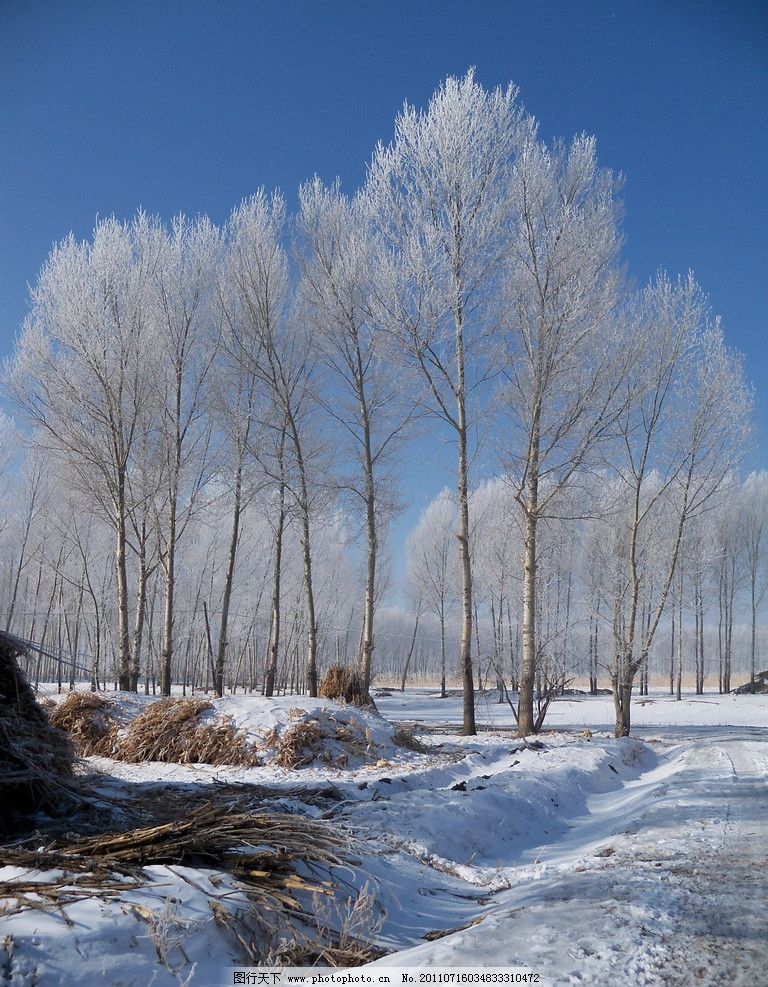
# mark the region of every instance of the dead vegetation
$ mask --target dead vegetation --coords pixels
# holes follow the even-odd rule
[[[324,962],[336,966],[370,960],[381,953],[370,941],[377,930],[373,898],[365,889],[354,898],[338,897],[338,887],[331,878],[331,867],[345,866],[352,848],[350,838],[338,826],[292,814],[265,813],[253,797],[220,798],[190,809],[181,818],[119,833],[112,832],[73,838],[70,834],[39,848],[39,836],[25,845],[0,847],[0,865],[26,869],[30,876],[0,881],[2,915],[32,909],[56,909],[66,919],[65,907],[85,898],[118,899],[123,907],[155,928],[163,917],[131,901],[131,892],[147,887],[151,879],[142,868],[153,865],[201,867],[222,873],[209,878],[212,886],[219,889],[226,875],[232,882],[208,897],[212,918],[238,942],[246,959],[255,963],[278,959],[297,963]]]
[[[131,763],[151,761],[186,764],[199,763],[248,767],[257,766],[260,762],[258,754],[244,732],[239,730],[227,719],[202,721],[203,716],[215,707],[206,700],[170,698],[151,703],[141,714],[127,724],[113,701],[99,694],[72,692],[52,713],[51,722],[68,733],[79,756],[99,755]]]
[[[146,710],[131,722],[119,741],[115,755],[118,760],[134,763],[156,761],[185,764],[198,763],[251,767],[260,764],[258,754],[248,742],[245,732],[239,730],[227,719],[201,723],[201,716],[215,708],[209,701],[195,699],[165,699],[149,705]]]
[[[130,763],[157,762],[255,767],[261,764],[264,749],[274,751],[274,765],[291,770],[300,769],[318,761],[334,768],[346,768],[351,760],[377,760],[378,748],[372,741],[371,730],[346,714],[324,709],[309,713],[299,708],[288,711],[291,722],[285,730],[274,728],[257,740],[235,726],[230,718],[213,718],[214,705],[207,700],[166,698],[149,704],[132,720],[121,714],[119,705],[107,697],[93,693],[71,693],[52,713],[52,720],[70,736],[78,756],[99,755]],[[402,729],[395,737],[396,743],[415,751],[426,750],[412,734]]]
[[[393,735],[393,742],[397,745],[417,753],[430,753],[430,748],[422,743],[415,735],[414,730],[406,726],[401,726]]]
[[[318,720],[298,723],[290,727],[281,735],[275,730],[267,736],[267,745],[274,745],[276,751],[275,764],[281,767],[289,769],[297,769],[311,764],[324,752],[326,736]]]
[[[52,726],[45,710],[37,703],[33,691],[18,666],[17,659],[23,652],[23,645],[10,636],[0,633],[0,832],[10,832],[17,828],[25,818],[39,811],[55,813],[71,804],[75,796],[72,768],[74,754],[71,742],[65,734]]]
[[[307,718],[293,724],[281,733],[274,728],[264,737],[264,746],[273,748],[276,752],[274,762],[278,766],[293,770],[305,767],[318,761],[331,767],[346,768],[351,758],[369,760],[377,756],[378,749],[372,740],[371,731],[353,720],[347,722],[336,718],[330,710],[325,709],[312,714]],[[290,711],[295,717],[304,716],[304,710],[299,709]]]
[[[60,704],[52,706],[50,717],[51,723],[68,734],[78,756],[113,756],[119,730],[122,724],[118,717],[115,704],[101,694],[88,692],[71,692]]]
[[[375,707],[374,702],[368,691],[364,688],[363,681],[359,673],[355,668],[339,665],[334,665],[329,667],[322,679],[318,689],[318,697],[334,700],[342,700],[346,703],[360,707]]]
[[[141,868],[151,865],[183,865],[215,868],[235,877],[251,899],[267,907],[302,911],[292,891],[319,892],[324,886],[306,882],[293,868],[301,862],[330,865],[342,863],[343,834],[330,830],[325,824],[299,816],[257,812],[252,802],[211,802],[198,807],[181,819],[121,832],[55,840],[46,847],[33,849],[21,845],[0,847],[0,864],[26,868],[33,872],[64,871],[64,876],[55,882],[58,889],[48,886],[42,890],[69,901],[92,894],[96,889],[114,890],[117,875],[131,879],[120,888],[146,884]],[[20,890],[32,892],[32,882],[0,881],[0,898],[17,897]]]

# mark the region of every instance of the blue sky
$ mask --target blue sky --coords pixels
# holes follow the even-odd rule
[[[693,269],[724,321],[730,343],[744,351],[757,394],[759,442],[752,464],[766,464],[768,337],[768,3],[754,2],[491,0],[282,0],[278,2],[121,2],[6,0],[0,4],[0,354],[7,354],[27,308],[27,290],[53,243],[69,232],[86,237],[97,215],[130,216],[139,205],[163,215],[203,212],[222,222],[233,205],[261,185],[281,187],[292,203],[298,184],[316,172],[326,180],[339,175],[348,191],[360,184],[375,141],[388,138],[403,99],[423,105],[441,79],[476,65],[478,79],[487,86],[515,81],[544,138],[586,131],[597,135],[600,162],[626,174],[626,260],[633,277],[643,282],[660,266],[674,273]],[[415,497],[409,517],[452,476],[410,455],[409,482]]]

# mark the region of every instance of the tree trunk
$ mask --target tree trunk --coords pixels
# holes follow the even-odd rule
[[[630,736],[631,722],[631,702],[632,686],[631,661],[629,656],[625,656],[622,670],[614,673],[612,677],[612,683],[615,712],[615,734],[617,738]]]
[[[535,726],[533,708],[536,671],[536,630],[535,625],[536,603],[536,520],[534,512],[528,510],[526,514],[524,542],[523,628],[523,652],[519,691],[518,724],[518,736],[523,737],[533,733]]]
[[[678,653],[676,683],[676,700],[681,702],[682,664],[683,666],[683,630],[682,623],[683,617],[682,594],[682,580],[681,578],[680,597],[678,607],[678,642],[677,647]]]
[[[472,635],[472,581],[469,539],[468,468],[467,437],[463,396],[459,402],[459,453],[458,476],[459,514],[459,551],[462,585],[462,617],[459,664],[462,678],[463,696],[463,735],[476,735],[474,700],[473,668],[471,651]]]
[[[367,554],[362,642],[360,657],[360,664],[365,692],[370,688],[374,640],[375,587],[378,546],[376,519],[375,486],[370,421],[364,385],[364,374],[362,356],[358,345],[356,352],[357,380],[358,397],[363,433],[364,457],[363,461],[364,471],[366,514],[366,542]]]
[[[139,571],[135,612],[135,618],[131,659],[131,691],[136,693],[140,676],[143,632],[146,610],[147,587],[148,575],[146,563],[146,523],[141,536],[139,552]]]
[[[414,651],[421,613],[420,609],[418,609],[416,615],[412,637],[409,652],[403,668],[401,679],[401,692],[404,692],[408,673]]]
[[[445,636],[445,610],[444,601],[441,601],[440,614],[440,634],[441,656],[441,698],[446,698],[446,659]]]
[[[118,605],[118,682],[120,690],[131,691],[130,638],[128,624],[128,584],[126,554],[125,491],[125,478],[121,475],[118,480],[118,496],[116,505],[116,532],[117,536],[116,555],[116,574]]]
[[[171,695],[171,687],[173,652],[173,632],[175,581],[176,514],[175,495],[171,500],[169,507],[167,554],[165,560],[165,589],[161,665],[161,693],[165,698]]]
[[[756,664],[756,616],[757,612],[755,578],[753,574],[751,582],[751,635],[750,658],[750,682],[753,689],[755,684]]]
[[[313,698],[317,697],[318,687],[317,660],[317,629],[314,594],[310,532],[309,501],[307,478],[300,437],[294,416],[289,411],[288,418],[300,481],[301,540],[307,623],[307,683],[309,694]]]
[[[273,584],[271,606],[271,616],[268,661],[264,676],[264,695],[271,698],[274,694],[275,680],[279,654],[280,628],[282,543],[285,521],[285,484],[281,481],[279,491],[279,506],[278,517],[275,533],[273,559]]]
[[[219,697],[223,696],[224,672],[228,641],[228,623],[239,536],[241,508],[242,468],[242,451],[239,451],[236,467],[232,524],[226,570],[222,601],[222,609],[214,678],[214,687],[215,695]]]

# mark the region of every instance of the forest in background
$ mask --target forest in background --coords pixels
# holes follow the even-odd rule
[[[654,671],[729,691],[734,670],[755,674],[762,636],[759,620],[768,583],[765,538],[768,480],[764,474],[739,475],[750,433],[751,394],[742,365],[692,275],[658,277],[638,290],[621,263],[621,178],[598,166],[593,137],[545,144],[513,87],[486,92],[472,75],[445,81],[424,111],[405,106],[391,144],[375,149],[365,186],[351,197],[315,178],[301,188],[295,216],[278,193],[259,192],[239,205],[222,228],[203,218],[100,220],[86,243],[69,238],[53,250],[32,290],[30,312],[5,375],[17,423],[5,422],[2,612],[7,629],[41,645],[33,676],[170,692],[171,686],[317,692],[318,675],[332,663],[358,664],[364,677],[434,676],[464,689],[464,732],[474,732],[474,689],[497,684],[514,692],[521,734],[538,730],[549,697],[577,674],[614,689],[617,735],[629,733],[632,689]],[[455,451],[456,484],[430,503],[404,546],[388,545],[389,524],[411,493],[399,482],[403,462],[448,442]],[[393,586],[389,557],[405,554],[406,579]]]

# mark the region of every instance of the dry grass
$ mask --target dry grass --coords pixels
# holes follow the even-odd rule
[[[272,949],[265,965],[357,967],[381,957],[385,953],[374,944],[379,934],[385,915],[367,884],[354,895],[341,900],[333,896],[313,894],[311,935],[294,932]]]
[[[114,755],[118,732],[122,724],[118,716],[116,705],[104,696],[97,693],[85,692],[71,692],[59,705],[54,707],[50,715],[51,723],[68,734],[79,757],[93,755],[109,757]]]
[[[39,811],[56,812],[71,804],[75,793],[72,769],[74,753],[67,735],[52,726],[44,709],[37,703],[32,689],[18,667],[17,658],[23,652],[19,644],[13,639],[0,633],[0,832],[14,831],[25,817]]]
[[[399,746],[403,747],[417,753],[430,753],[430,748],[423,744],[416,736],[412,728],[403,726],[396,731],[393,736],[393,742]]]
[[[365,889],[353,899],[334,902],[338,889],[331,880],[302,875],[321,867],[327,879],[333,866],[346,867],[352,841],[338,825],[291,814],[263,813],[259,797],[223,797],[207,803],[184,805],[181,819],[132,829],[126,832],[73,838],[70,834],[40,849],[38,836],[27,844],[0,848],[0,864],[30,869],[30,879],[0,881],[0,898],[3,916],[28,909],[55,910],[66,918],[65,907],[81,899],[92,898],[125,900],[123,907],[148,923],[151,931],[162,933],[164,915],[132,902],[130,893],[146,887],[148,879],[142,868],[151,865],[202,867],[228,874],[247,904],[228,893],[210,894],[209,906],[213,920],[229,933],[250,963],[262,964],[271,958],[312,963],[321,960],[332,965],[358,964],[381,954],[366,937],[374,937],[379,927],[373,896]],[[44,884],[39,880],[47,871],[53,878]]]
[[[201,716],[214,708],[209,701],[195,699],[165,699],[148,705],[146,710],[131,722],[118,742],[113,756],[117,759],[132,763],[155,761],[186,764],[197,763],[251,767],[260,763],[257,753],[247,740],[246,734],[236,728],[230,720],[200,723]]]
[[[368,691],[364,688],[362,678],[357,670],[347,666],[336,665],[329,667],[318,688],[318,697],[334,700],[342,700],[350,704],[360,707],[367,707],[375,705]]]
[[[339,722],[329,710],[322,710],[310,719],[295,723],[281,734],[274,728],[264,737],[264,746],[274,748],[276,752],[274,763],[283,768],[298,769],[319,761],[335,768],[347,768],[350,757],[366,759],[375,758],[378,749],[372,742],[370,729],[353,722]]]
[[[296,724],[280,735],[275,732],[269,737],[268,742],[273,743],[276,749],[275,763],[282,768],[295,769],[309,765],[313,762],[324,752],[327,736],[318,721],[309,721]]]
[[[252,801],[210,802],[194,809],[182,819],[130,830],[126,832],[56,840],[46,847],[35,849],[19,845],[0,847],[0,865],[30,868],[35,871],[64,871],[63,876],[47,888],[52,895],[55,888],[78,897],[88,896],[101,887],[110,890],[115,883],[115,875],[131,878],[136,885],[145,883],[140,869],[149,865],[180,865],[211,867],[233,875],[254,900],[263,900],[264,904],[301,911],[301,907],[291,891],[323,892],[323,887],[306,881],[295,873],[294,866],[301,862],[341,865],[345,836],[324,823],[289,814],[271,814],[255,811]],[[31,884],[11,880],[0,883],[0,898],[17,896],[20,889],[29,892]]]

